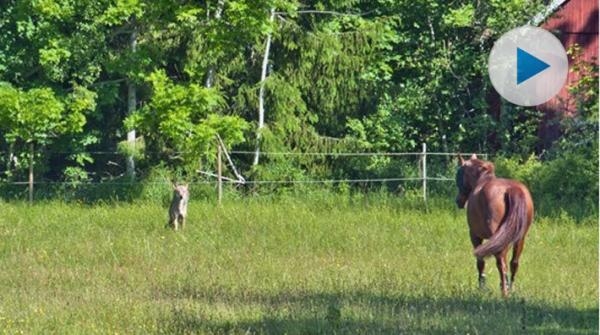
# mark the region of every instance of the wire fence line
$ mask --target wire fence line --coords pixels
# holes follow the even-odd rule
[[[215,184],[219,190],[218,198],[221,202],[221,188],[224,183],[238,185],[283,185],[306,184],[367,184],[397,182],[421,182],[423,198],[427,202],[427,181],[435,181],[446,182],[456,180],[445,176],[427,176],[427,156],[450,157],[455,157],[463,154],[454,152],[428,152],[426,143],[422,143],[422,151],[418,152],[285,152],[273,151],[260,152],[265,156],[292,156],[347,157],[371,157],[375,156],[386,157],[417,157],[418,176],[411,176],[376,178],[368,178],[308,179],[258,180],[247,180],[240,174],[235,166],[231,156],[255,155],[255,151],[234,150],[228,151],[222,141],[218,141],[218,149],[224,153],[231,171],[235,174],[236,179],[223,176],[222,172],[201,171],[197,170],[196,172],[209,178],[216,178],[216,182],[212,180],[196,180],[188,183],[192,184],[205,185]],[[87,180],[77,181],[33,181],[8,181],[0,182],[0,185],[29,185],[30,189],[35,185],[66,185],[70,186],[99,185],[123,185],[134,185],[135,181],[106,180],[102,181]],[[77,154],[102,155],[125,155],[121,152],[117,151],[61,152],[57,151],[50,153],[70,155]],[[153,185],[168,185],[171,181],[166,180],[162,181],[143,181],[142,184]],[[190,154],[186,151],[172,152],[170,154]],[[218,154],[217,167],[221,164],[222,157]],[[475,153],[487,159],[488,155],[484,153]]]
[[[285,156],[366,156],[420,156],[424,154],[421,152],[265,152],[261,151],[260,155]],[[126,155],[122,152],[116,151],[82,151],[78,152],[74,151],[43,151],[45,153],[71,155],[80,154],[103,155]],[[426,155],[437,156],[447,156],[466,155],[467,153],[428,152],[427,152]],[[234,150],[232,151],[228,151],[229,154],[244,155],[254,155],[256,151],[246,151]],[[193,152],[183,151],[174,151],[169,154],[188,154]],[[163,153],[158,151],[143,151],[146,153]],[[487,158],[488,154],[481,153],[474,153]],[[8,152],[0,151],[0,155],[8,154]]]
[[[361,153],[353,152],[337,152],[339,153],[331,152],[261,152],[261,155],[271,155],[275,156],[280,155],[287,156],[285,155],[293,156],[297,155],[304,156],[421,156],[424,154],[421,152],[359,152]],[[453,156],[460,155],[457,153],[432,152],[427,152],[426,155],[439,156]],[[231,154],[255,154],[255,152],[251,151],[230,151]],[[476,153],[478,155],[487,156],[487,154]]]
[[[441,177],[432,177],[425,175],[412,177],[374,178],[344,179],[309,179],[287,180],[246,180],[234,179],[221,176],[223,182],[235,184],[299,184],[354,183],[379,183],[403,181],[420,181],[424,180],[435,181],[453,181],[455,178]],[[434,152],[329,152],[270,152],[261,152],[261,155],[284,156],[344,156],[348,157],[381,156],[395,157],[408,156],[418,157],[435,156],[448,156],[454,157],[462,153]],[[94,184],[117,185],[128,185],[132,183],[131,181],[112,181],[34,181],[33,184],[40,185],[52,185],[69,184],[90,185]],[[122,153],[117,151],[90,151],[88,152],[51,152],[57,154],[77,154],[81,153],[107,155],[111,154],[116,155],[122,155]],[[227,152],[231,155],[255,155],[254,151],[233,150]],[[5,181],[0,184],[27,185],[29,181]],[[192,184],[210,184],[215,182],[208,180],[198,180],[189,183]],[[169,181],[145,181],[144,184],[169,184]],[[214,173],[203,171],[196,171],[199,173],[211,177],[219,177]],[[488,155],[484,153],[475,153],[486,158]],[[181,154],[187,152],[172,152],[175,154]]]
[[[404,178],[374,178],[352,179],[310,179],[288,180],[247,180],[242,182],[229,178],[223,178],[223,183],[236,184],[321,184],[325,184],[329,183],[333,184],[346,183],[379,183],[405,181],[421,181],[424,179],[420,177],[406,177]],[[95,181],[81,181],[77,182],[61,181],[34,181],[33,185],[96,185],[100,184],[105,185],[131,185],[136,182]],[[453,181],[453,178],[437,177],[427,177],[427,180],[434,181]],[[0,182],[0,184],[19,185],[28,185],[29,181],[16,181],[12,182]],[[213,184],[216,182],[207,180],[188,182],[188,184],[196,184],[200,185],[205,184]],[[172,183],[167,181],[161,182],[155,182],[149,181],[142,184],[159,185],[169,185]]]

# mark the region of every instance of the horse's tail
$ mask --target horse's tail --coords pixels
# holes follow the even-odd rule
[[[515,242],[523,238],[528,228],[528,201],[525,192],[519,188],[515,187],[508,190],[505,196],[505,201],[507,208],[507,212],[504,219],[499,228],[491,238],[485,243],[477,247],[474,251],[474,255],[479,258],[483,258],[488,256],[497,254],[506,248],[510,244]]]

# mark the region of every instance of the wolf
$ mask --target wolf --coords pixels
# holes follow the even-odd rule
[[[178,184],[172,183],[173,191],[173,196],[169,210],[169,219],[168,226],[174,227],[174,230],[178,230],[180,224],[182,229],[184,228],[187,215],[187,207],[189,199],[189,195],[188,184],[176,185]]]

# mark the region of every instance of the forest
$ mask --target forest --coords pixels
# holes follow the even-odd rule
[[[419,152],[424,142],[431,152],[485,153],[497,163],[499,172],[526,181],[540,202],[569,204],[598,211],[598,65],[580,60],[578,47],[569,50],[572,66],[583,78],[568,89],[577,102],[577,114],[548,120],[538,109],[519,107],[503,101],[500,115],[489,112],[493,100],[498,98],[487,76],[487,58],[494,41],[509,29],[525,24],[549,2],[528,0],[501,1],[357,0],[261,0],[209,0],[205,1],[139,0],[11,0],[0,3],[0,187],[3,197],[25,198],[28,175],[36,182],[36,197],[72,196],[76,198],[121,194],[123,190],[166,180],[215,181],[197,171],[214,171],[218,137],[231,152],[236,167],[247,180],[283,180],[387,178],[419,174],[414,157],[405,159],[386,156],[338,156],[334,153]],[[433,176],[452,176],[455,162],[447,157],[431,167]],[[560,137],[542,142],[538,132],[547,124],[559,125]],[[282,183],[277,187],[245,187],[242,192],[268,193],[294,185]],[[419,185],[365,185],[361,188],[410,189]]]

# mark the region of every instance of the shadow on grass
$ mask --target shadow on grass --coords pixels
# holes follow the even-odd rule
[[[160,293],[161,299],[172,300],[172,311],[158,321],[159,334],[194,334],[199,333],[222,334],[464,334],[597,334],[598,309],[580,310],[573,308],[556,308],[528,302],[521,298],[513,297],[506,300],[477,292],[460,297],[393,296],[374,294],[367,292],[341,293],[285,292],[274,295],[250,294],[234,294],[224,291],[201,292],[188,289]],[[224,307],[229,311],[222,316],[214,310]],[[254,307],[253,313],[235,313]],[[189,301],[197,304],[203,308],[190,308]],[[178,305],[178,301],[188,301],[188,305]]]

